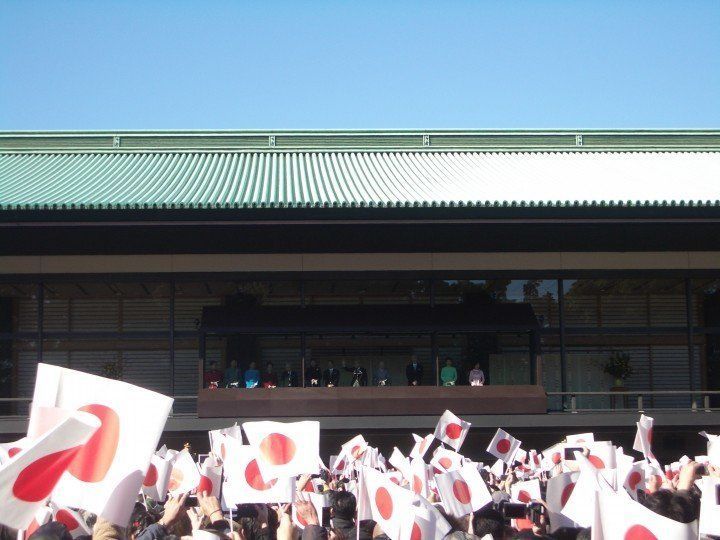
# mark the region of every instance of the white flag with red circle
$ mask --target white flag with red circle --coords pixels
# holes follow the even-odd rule
[[[168,490],[171,495],[175,496],[193,491],[200,484],[200,473],[195,462],[187,449],[184,449],[175,456],[173,461],[168,484]]]
[[[636,436],[633,445],[633,449],[642,453],[648,459],[656,459],[652,451],[653,431],[654,419],[643,414],[636,424],[637,428]]]
[[[90,438],[100,429],[100,422],[93,415],[85,413],[73,413],[54,428],[35,440],[0,469],[0,523],[16,529],[27,529],[37,511],[45,505],[51,494],[65,472]]]
[[[53,520],[64,524],[73,538],[76,538],[80,536],[92,536],[92,529],[88,527],[85,521],[79,513],[72,509],[65,507],[61,507],[55,504],[52,501],[48,504],[52,512]]]
[[[434,468],[435,473],[442,473],[447,472],[461,468],[464,462],[464,459],[462,455],[454,451],[444,448],[437,448],[430,462],[430,463]]]
[[[362,435],[357,435],[342,445],[341,455],[343,456],[348,464],[352,464],[356,460],[361,459],[366,450],[369,446]]]
[[[436,427],[434,434],[435,438],[456,450],[459,450],[463,443],[472,424],[461,419],[447,409],[440,418]]]
[[[212,455],[205,458],[205,459],[200,466],[200,479],[195,491],[198,493],[206,493],[215,497],[220,497],[222,478],[222,465],[220,465],[215,457]]]
[[[400,540],[442,540],[450,532],[452,527],[437,509],[433,505],[422,499],[417,497],[404,517],[401,525],[400,536]]]
[[[577,527],[576,523],[561,513],[573,492],[577,481],[580,475],[578,471],[559,474],[549,479],[547,483],[546,499],[549,515],[550,524],[552,532],[561,527]]]
[[[227,458],[224,464],[224,471],[225,479],[222,489],[222,498],[225,508],[234,508],[235,504],[252,503],[285,503],[294,501],[295,485],[295,477],[277,478],[267,478],[262,475],[258,462],[258,453],[256,448],[240,444],[239,440],[229,439],[226,451]]]
[[[410,471],[411,476],[408,480],[410,485],[410,489],[417,495],[424,497],[429,497],[428,474],[428,468],[424,461],[420,458],[411,460]]]
[[[610,442],[604,441],[602,442],[589,443],[587,447],[589,451],[587,458],[595,467],[597,469],[616,469],[616,448]]]
[[[592,538],[599,540],[613,540],[617,539],[634,540],[660,540],[664,539],[681,540],[694,540],[698,538],[698,525],[697,520],[689,524],[681,523],[658,514],[626,496],[601,490],[597,495],[597,510],[598,514],[592,527]]]
[[[32,440],[27,437],[24,437],[14,442],[4,443],[0,444],[0,465],[7,463],[11,459],[32,443]]]
[[[587,445],[591,443],[595,442],[594,433],[589,432],[587,433],[583,433],[577,434],[567,435],[565,440],[566,444],[571,445]]]
[[[415,496],[411,491],[398,486],[392,482],[382,474],[369,467],[362,467],[363,480],[362,488],[366,493],[372,519],[376,521],[385,534],[393,540],[399,540],[403,520],[409,511]]]
[[[394,447],[393,451],[388,461],[392,467],[393,467],[402,474],[402,476],[410,481],[411,471],[411,464],[407,457],[404,456],[400,450],[396,447]]]
[[[216,430],[212,430],[208,431],[210,442],[210,452],[215,455],[216,458],[223,460],[224,458],[223,453],[224,441],[226,437],[231,437],[242,442],[242,432],[240,427],[236,422],[233,426]]]
[[[330,498],[329,494],[324,494],[307,492],[299,497],[307,498],[313,505],[319,520],[322,520],[323,508],[326,508],[330,507]],[[301,515],[297,513],[295,504],[293,504],[291,514],[292,520],[295,525],[301,529],[304,529],[307,525],[307,523]],[[353,540],[351,537],[346,540]]]
[[[645,461],[641,462],[633,463],[622,479],[618,476],[618,484],[621,484],[624,489],[629,492],[634,499],[637,499],[637,491],[646,489],[645,468]]]
[[[540,500],[541,498],[540,484],[538,479],[527,480],[529,481],[517,482],[511,485],[511,498],[516,501],[522,503],[529,503],[535,500]]]
[[[517,439],[502,429],[498,429],[492,440],[487,448],[487,452],[509,464],[512,464],[515,454],[521,445],[521,441]]]
[[[168,487],[172,465],[171,461],[164,458],[156,453],[151,456],[151,461],[142,484],[142,493],[146,496],[156,501],[164,501],[167,496]]]
[[[18,537],[19,539],[23,538],[28,539],[38,528],[52,520],[52,512],[49,506],[42,506],[36,511],[30,524],[25,530],[23,535],[23,531],[18,531]]]
[[[430,447],[434,438],[434,434],[429,434],[423,437],[421,437],[413,433],[412,436],[414,440],[414,445],[409,455],[410,459],[419,458],[423,458],[425,454]]]
[[[331,474],[344,475],[348,474],[351,469],[348,465],[348,463],[344,455],[331,455],[329,461],[329,467]]]
[[[435,476],[436,486],[446,512],[456,517],[461,517],[480,509],[493,501],[486,484],[473,464],[466,464],[460,469]]]
[[[129,520],[134,504],[173,403],[171,398],[130,384],[56,366],[39,363],[34,393],[31,423],[44,423],[33,417],[41,409],[55,407],[71,411],[81,411],[93,414],[100,420],[101,426],[75,458],[58,484],[53,497],[58,504],[73,508],[81,508],[94,513],[117,525],[125,526]]]
[[[290,423],[284,423],[271,421],[243,422],[243,429],[248,439],[249,445],[257,449],[257,461],[264,478],[284,478],[304,474],[314,474],[319,472],[319,466],[317,458],[319,454],[319,421],[305,421]]]

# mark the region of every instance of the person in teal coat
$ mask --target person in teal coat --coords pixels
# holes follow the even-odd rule
[[[445,366],[442,368],[440,377],[443,386],[455,386],[457,379],[457,371],[452,362],[451,358],[447,357],[445,361]]]

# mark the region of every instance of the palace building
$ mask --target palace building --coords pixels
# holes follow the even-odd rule
[[[331,438],[359,428],[382,435],[400,429],[425,433],[447,407],[489,432],[500,425],[521,437],[554,440],[557,433],[598,430],[629,438],[640,410],[653,416],[671,454],[675,441],[719,422],[720,392],[720,131],[417,131],[0,132],[0,431],[6,439],[23,432],[38,361],[117,378],[177,397],[166,435],[183,440],[236,419],[318,417]],[[301,387],[311,363],[324,371],[330,362],[341,371],[337,388],[203,388],[203,376],[213,366],[224,372],[234,360],[243,374],[253,361],[262,373],[270,361],[277,376],[290,365]],[[413,358],[423,367],[421,387],[407,387],[406,369]],[[350,386],[353,366],[366,368],[369,387]],[[485,372],[485,387],[468,386],[468,372],[476,365]],[[449,363],[458,372],[455,386],[441,386],[440,372]],[[390,385],[373,388],[373,376],[383,363]],[[607,365],[628,365],[632,372],[624,378],[606,373]]]

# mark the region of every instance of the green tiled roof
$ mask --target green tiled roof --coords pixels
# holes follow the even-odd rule
[[[424,206],[689,205],[720,205],[720,132],[457,132],[203,132],[159,133],[0,133],[0,209],[127,208],[370,207]]]

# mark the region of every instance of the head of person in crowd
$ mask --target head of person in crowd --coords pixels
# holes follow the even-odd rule
[[[671,491],[664,489],[660,489],[654,493],[647,495],[643,502],[645,506],[656,513],[676,521],[683,523],[689,523],[698,518],[700,499],[693,493],[687,490]]]
[[[209,370],[214,372],[218,370],[218,363],[214,360],[209,363]]]
[[[256,370],[257,368],[256,362],[252,361],[251,361],[249,365],[249,370]]]
[[[474,363],[473,369],[478,370],[480,370],[480,364],[479,362],[475,362],[475,365]]]
[[[446,357],[445,360],[445,364],[447,367],[451,367],[453,366],[453,362],[451,358],[450,357]]]
[[[286,372],[288,372],[292,371],[291,365],[290,362],[286,362],[284,367]]]
[[[332,360],[328,360],[327,365],[327,369],[330,370],[334,368],[334,364]]]
[[[481,538],[487,535],[491,535],[494,540],[503,540],[506,527],[502,514],[490,505],[476,511],[473,515],[473,533],[477,536]]]
[[[266,373],[272,373],[274,368],[272,362],[267,362],[266,365]]]
[[[418,363],[417,355],[413,354],[412,354],[410,359],[410,363],[414,366],[416,366]]]
[[[348,522],[354,522],[356,511],[356,501],[355,497],[352,493],[345,491],[333,491],[330,496],[331,510],[331,518],[338,520],[344,520]]]
[[[314,367],[313,368],[316,366],[316,363],[314,359],[311,359],[309,363],[310,367]]]
[[[235,369],[236,369],[238,364],[237,361],[238,360],[232,359],[229,364],[229,367]]]
[[[380,371],[384,371],[385,369],[385,365],[384,361],[379,361],[378,366],[378,370]]]

